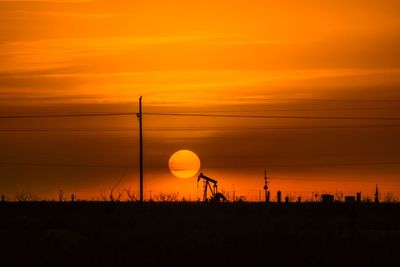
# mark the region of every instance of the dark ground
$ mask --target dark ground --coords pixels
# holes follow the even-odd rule
[[[352,206],[341,203],[332,205],[324,205],[320,203],[282,204],[271,203],[269,207],[259,203],[246,203],[214,205],[205,205],[201,203],[146,203],[142,206],[137,203],[80,202],[72,203],[42,202],[10,203],[0,203],[0,266],[200,266],[381,266],[385,265],[400,266],[400,204],[364,204]]]

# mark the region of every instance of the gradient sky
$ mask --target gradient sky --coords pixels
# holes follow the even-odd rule
[[[138,96],[143,95],[145,112],[167,112],[301,116],[333,116],[400,117],[400,1],[316,1],[215,0],[189,1],[120,1],[0,1],[0,115],[99,112],[137,112]],[[313,192],[334,192],[338,189],[349,195],[361,190],[365,195],[372,195],[377,182],[384,192],[392,191],[400,197],[400,121],[366,120],[332,120],[205,118],[154,116],[144,116],[145,160],[145,184],[146,196],[160,192],[177,192],[194,200],[201,189],[196,187],[195,179],[180,180],[168,172],[168,158],[178,149],[191,149],[199,155],[204,173],[218,180],[221,188],[256,201],[263,184],[263,172],[266,167],[271,178],[272,196],[279,189],[286,195],[310,197]],[[110,117],[27,119],[2,119],[0,125],[0,192],[12,197],[16,192],[26,191],[45,196],[56,196],[61,188],[66,193],[75,193],[82,198],[99,198],[101,192],[108,193],[122,175],[127,174],[116,190],[138,189],[138,124],[135,116]]]

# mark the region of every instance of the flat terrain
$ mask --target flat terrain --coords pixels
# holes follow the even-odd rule
[[[268,207],[260,203],[232,203],[217,205],[198,203],[147,203],[141,205],[134,203],[82,202],[69,203],[45,202],[28,202],[0,203],[0,266],[274,266],[381,266],[387,264],[400,266],[400,204],[324,205],[320,203],[286,204],[271,203]]]

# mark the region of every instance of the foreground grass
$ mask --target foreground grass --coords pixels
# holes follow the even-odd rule
[[[341,203],[333,205],[324,205],[320,203],[282,204],[272,203],[268,206],[260,203],[230,203],[218,205],[206,205],[202,203],[145,203],[141,205],[137,203],[73,202],[6,202],[0,204],[0,266],[218,266],[265,266],[273,264],[279,266],[381,266],[388,263],[398,262],[397,258],[400,239],[400,204],[364,204],[352,206]]]

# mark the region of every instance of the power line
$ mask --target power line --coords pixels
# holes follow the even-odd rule
[[[313,98],[301,97],[297,98],[279,97],[275,98],[263,97],[232,97],[206,96],[202,96],[202,99],[213,100],[218,100],[222,98],[226,100],[257,101],[301,101],[324,102],[363,102],[367,103],[371,102],[386,103],[391,102],[393,103],[400,102],[400,99],[376,99],[366,98],[362,99],[358,98]],[[93,95],[81,95],[55,96],[44,96],[24,97],[16,96],[10,95],[12,96],[4,96],[0,98],[1,101],[21,101],[44,100],[57,100],[80,99],[100,99],[105,97]],[[175,96],[175,98],[182,100],[182,98],[186,102],[192,100],[192,98]],[[157,103],[158,101],[154,101]]]
[[[50,163],[30,162],[0,162],[0,165],[7,166],[24,166],[45,167],[62,167],[60,168],[67,167],[73,167],[82,168],[80,167],[87,168],[113,168],[124,169],[132,167],[133,166],[125,165],[121,165],[101,164],[80,164],[70,163],[72,164],[64,163]]]
[[[306,164],[275,164],[269,165],[269,167],[275,167],[294,168],[299,168],[320,167],[337,167],[358,166],[370,166],[391,165],[400,165],[400,162],[355,162],[351,163],[326,163]]]
[[[282,167],[287,168],[298,168],[327,167],[331,167],[336,166],[336,167],[359,166],[368,166],[391,165],[400,165],[400,162],[355,162],[351,163],[318,163],[312,164],[314,163],[302,164],[270,164],[267,166],[278,168]],[[51,163],[29,162],[0,162],[0,165],[13,166],[27,166],[50,167],[77,167],[100,168],[118,168],[125,169],[133,166],[127,165],[122,165],[100,164],[80,164],[70,163],[72,164],[64,163]]]
[[[58,133],[73,133],[78,132],[76,133],[84,132],[89,132],[87,133],[95,132],[93,133],[100,132],[105,132],[103,133],[112,132],[136,132],[139,130],[135,129],[0,129],[0,133],[6,133],[25,132],[32,133],[36,132],[41,133],[41,132]]]
[[[249,115],[227,114],[215,114],[193,113],[144,113],[145,115],[166,116],[174,116],[197,117],[210,117],[233,118],[249,118],[272,119],[306,119],[327,120],[400,120],[400,117],[353,117],[331,116],[289,116],[267,115]]]
[[[138,113],[130,112],[122,112],[118,113],[76,113],[56,114],[48,114],[28,115],[6,115],[0,116],[0,119],[22,119],[41,118],[52,118],[73,117],[91,117],[112,116],[124,116],[135,115]]]
[[[145,131],[175,131],[179,130],[194,131],[224,130],[235,131],[264,130],[303,130],[346,129],[360,129],[383,128],[400,128],[400,125],[387,125],[342,125],[336,126],[310,126],[288,127],[279,127],[275,126],[271,127],[226,127],[228,126],[214,127],[207,126],[201,127],[148,127]],[[138,129],[130,128],[91,129],[70,128],[68,129],[57,128],[41,129],[8,128],[2,129],[0,127],[0,133],[16,133],[20,132],[35,133],[35,132],[42,133],[42,132],[47,133],[96,133],[100,132],[105,133],[138,132]]]
[[[396,105],[388,105],[380,107],[350,107],[342,106],[339,108],[335,108],[331,106],[326,106],[323,108],[271,108],[271,109],[263,107],[264,108],[259,108],[256,110],[241,110],[240,112],[246,113],[251,112],[256,112],[254,111],[261,112],[306,112],[327,111],[335,111],[352,110],[356,111],[371,110],[373,111],[378,110],[394,110],[398,111],[398,106],[396,102]],[[238,112],[237,108],[236,110],[224,110],[219,112],[221,112],[225,113],[226,112],[231,112],[236,113]],[[218,112],[218,111],[214,111],[214,112]]]
[[[251,115],[229,114],[216,114],[194,113],[157,113],[153,112],[151,113],[143,113],[144,115],[155,116],[173,116],[196,117],[205,117],[228,118],[244,118],[267,119],[300,119],[323,120],[400,120],[400,117],[363,117],[329,116],[292,116],[270,115]],[[59,114],[52,114],[30,115],[6,115],[0,116],[0,119],[20,119],[43,118],[51,118],[74,117],[90,117],[113,116],[126,116],[137,115],[137,113],[131,112],[122,112],[118,113],[81,113]]]
[[[246,101],[244,100],[259,101],[300,101],[321,102],[350,102],[369,103],[396,103],[400,102],[400,99],[347,99],[341,98],[343,99],[329,98],[247,98],[239,97],[237,98],[231,98],[234,99],[241,100]]]

